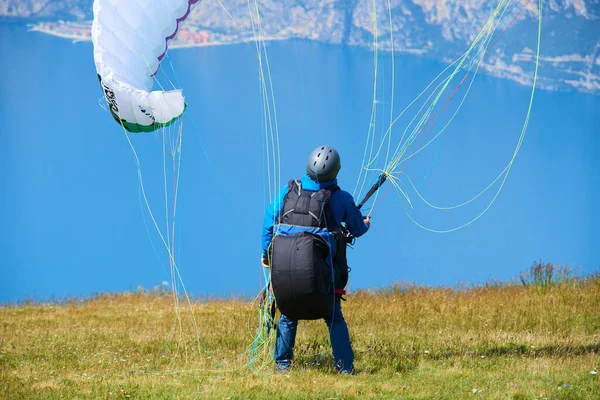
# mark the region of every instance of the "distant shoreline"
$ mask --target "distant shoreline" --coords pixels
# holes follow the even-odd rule
[[[179,31],[177,37],[168,43],[170,49],[231,45],[249,43],[259,41],[269,42],[297,39],[330,44],[335,44],[308,37],[295,36],[286,31],[281,31],[273,35],[260,37],[255,37],[248,33],[244,34],[236,33],[219,33],[200,26],[184,25]],[[518,83],[524,86],[531,87],[533,83],[533,71],[521,64],[535,65],[533,55],[529,52],[516,53],[517,62],[507,62],[501,57],[492,57],[481,64],[480,71],[486,74]],[[597,76],[593,72],[579,73],[569,68],[564,69],[565,75],[560,77],[540,75],[536,83],[538,89],[550,91],[574,91],[593,94],[598,94],[600,89]],[[61,21],[53,22],[45,21],[32,24],[27,24],[28,30],[70,40],[74,43],[91,41],[91,32],[92,20],[69,22]],[[444,57],[440,58],[430,54],[431,44],[417,48],[396,45],[392,48],[385,44],[379,43],[377,50],[389,53],[391,51],[395,54],[410,54],[421,56],[448,64],[453,62],[454,58]],[[574,59],[568,55],[561,58],[554,57],[549,61],[563,65],[570,65]],[[351,47],[357,47],[374,51],[374,47],[364,43],[353,42],[345,44]],[[539,62],[547,64],[549,63],[542,57]],[[575,61],[584,62],[585,58],[580,58]]]
[[[91,42],[91,21],[88,23],[56,23],[42,22],[34,24],[27,24],[29,31],[41,33],[65,39],[70,39],[73,43],[84,42]],[[279,41],[291,39],[290,36],[241,37],[225,36],[221,39],[206,39],[202,41],[188,41],[184,42],[178,37],[169,43],[169,49],[175,49],[201,47],[229,45],[247,43],[258,41]],[[179,32],[189,35],[189,31],[183,30]]]

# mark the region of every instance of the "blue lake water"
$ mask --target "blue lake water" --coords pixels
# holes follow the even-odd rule
[[[170,280],[166,270],[167,260],[151,227],[146,228],[140,202],[136,164],[121,129],[98,103],[102,95],[96,77],[91,43],[76,43],[28,31],[24,25],[0,25],[0,47],[5,55],[0,66],[0,151],[1,157],[0,302],[55,299],[153,287]],[[430,286],[514,279],[535,260],[571,265],[583,275],[599,271],[600,140],[599,130],[600,97],[583,94],[537,91],[527,135],[505,187],[489,211],[474,224],[451,234],[435,234],[419,228],[405,215],[409,204],[391,192],[374,212],[372,229],[350,252],[350,289],[376,287],[404,280]],[[266,191],[257,60],[254,44],[176,50],[168,53],[189,106],[184,119],[177,244],[180,270],[188,290],[196,296],[250,295],[260,290],[260,237],[263,213],[269,199]],[[352,193],[358,175],[371,114],[373,91],[373,54],[366,50],[299,41],[269,43],[268,48],[281,142],[282,182],[303,175],[306,157],[315,146],[327,143],[339,149],[342,156],[341,186]],[[406,169],[426,198],[437,205],[452,205],[468,199],[492,181],[511,158],[525,115],[531,89],[510,81],[480,75],[451,128],[441,140],[410,163]],[[445,64],[405,55],[395,55],[394,113],[398,112],[444,68]],[[139,152],[150,203],[163,223],[164,211],[161,141],[155,134],[132,137]],[[410,215],[422,225],[446,230],[470,220],[485,208],[493,193],[456,212],[431,211],[408,189],[414,208]],[[378,87],[378,127],[387,126],[391,93],[390,56],[382,57],[383,78]]]

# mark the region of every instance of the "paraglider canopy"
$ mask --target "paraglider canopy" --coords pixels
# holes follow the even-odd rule
[[[167,50],[169,40],[174,38],[181,24],[188,16],[192,6],[200,0],[95,0],[93,8],[94,16],[92,28],[92,39],[94,47],[94,58],[99,80],[112,116],[129,132],[148,132],[169,125],[178,119],[186,109],[182,90],[152,91],[154,77]]]

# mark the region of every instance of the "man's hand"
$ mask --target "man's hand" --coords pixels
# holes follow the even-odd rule
[[[370,217],[367,216],[362,219],[364,219],[364,223],[370,228],[371,223],[370,222]]]
[[[268,268],[269,268],[269,262],[268,258],[261,258],[261,262],[263,267]]]

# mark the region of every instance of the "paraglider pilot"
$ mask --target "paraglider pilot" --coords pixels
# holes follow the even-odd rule
[[[332,348],[337,370],[341,373],[354,373],[354,356],[350,341],[347,325],[341,310],[340,300],[348,279],[348,268],[346,260],[346,248],[349,236],[358,237],[366,233],[370,226],[370,219],[363,216],[349,193],[340,189],[336,178],[341,167],[340,157],[337,151],[329,146],[319,146],[309,156],[306,172],[302,179],[289,181],[266,210],[262,236],[262,252],[261,259],[264,266],[271,268],[271,283],[277,304],[281,314],[277,327],[274,358],[278,372],[284,372],[290,369],[298,322],[302,319],[324,319],[329,329]]]

